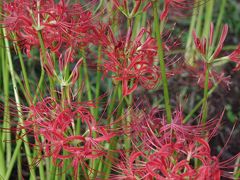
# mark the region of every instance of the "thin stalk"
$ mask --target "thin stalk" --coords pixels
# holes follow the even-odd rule
[[[19,58],[22,71],[24,80],[24,85],[25,83],[26,90],[25,90],[27,95],[29,96],[27,97],[26,98],[26,99],[28,102],[29,105],[31,101],[31,94],[28,78],[26,70],[24,63],[23,57],[19,46],[17,42],[14,44],[16,45],[17,53]],[[14,34],[14,38],[16,38],[15,36]]]
[[[99,100],[98,100],[100,92],[100,86],[101,78],[101,74],[100,67],[102,59],[102,49],[101,45],[99,45],[98,50],[97,68],[97,72],[96,85],[95,93],[96,103],[95,113],[95,117],[97,120],[99,109]]]
[[[220,26],[222,22],[223,17],[225,10],[227,0],[222,0],[220,4],[221,4],[220,11],[218,15],[218,17],[214,32],[213,45],[211,49],[210,50],[210,54],[212,54],[215,46],[216,45],[217,37],[219,37],[219,34]]]
[[[211,65],[207,64],[207,67],[205,75],[204,91],[203,104],[202,108],[203,108],[202,123],[205,124],[206,122],[208,109],[207,106],[208,90],[209,86],[208,88],[209,84],[209,72],[210,68],[209,66]]]
[[[4,28],[3,27],[3,32],[4,36],[5,44],[7,51],[6,50],[7,56],[9,67],[9,69],[11,76],[13,87],[16,104],[17,104],[18,118],[20,125],[23,125],[23,120],[22,113],[20,105],[20,98],[18,92],[18,90],[16,82],[14,75],[14,71],[12,61],[10,50],[9,43],[6,37],[6,32]],[[27,136],[24,135],[23,138],[24,144],[26,155],[28,162],[29,166],[31,166],[32,160],[30,148],[28,142]],[[30,167],[30,174],[33,179],[36,179],[36,177],[35,173],[34,168]],[[24,129],[22,130],[23,134],[26,134],[26,132]]]
[[[93,14],[96,14],[101,7],[102,7],[104,0],[100,0],[100,1],[96,9],[95,9]]]
[[[45,73],[43,66],[43,64],[47,61],[46,52],[46,51],[43,40],[40,29],[37,33],[41,49],[41,53],[43,58],[43,63],[40,59],[41,67],[41,73],[39,81],[37,87],[35,95],[33,100],[33,104],[35,104],[37,100],[37,97],[41,90],[43,85]]]
[[[66,90],[67,92],[67,87],[63,85],[61,85],[61,102],[63,110],[65,107],[64,108],[65,104],[64,105],[65,102],[65,98],[67,97],[67,93]],[[68,160],[64,159],[63,161],[63,165],[62,170],[65,170],[67,168],[66,161]],[[64,180],[66,179],[66,172],[64,173],[62,173],[62,175],[61,179]],[[63,149],[63,155],[67,154],[66,153]],[[67,72],[64,76],[64,78],[66,74],[68,74]]]
[[[4,150],[3,149],[2,142],[0,144],[0,177],[4,177],[6,171],[5,162]],[[0,140],[2,141],[2,135],[0,135]]]
[[[153,2],[154,20],[154,26],[156,34],[158,50],[158,56],[160,63],[160,68],[162,77],[163,85],[164,99],[165,103],[165,107],[167,119],[168,124],[169,123],[171,123],[171,110],[169,94],[168,87],[168,83],[166,73],[166,69],[164,59],[164,53],[162,44],[161,31],[160,33],[159,17],[157,7],[157,1],[155,1]]]
[[[13,168],[18,155],[20,151],[21,146],[23,141],[19,140],[18,139],[17,144],[13,153],[10,163],[8,165],[7,171],[4,177],[4,180],[8,180],[10,178],[12,171]]]
[[[184,118],[183,122],[186,123],[193,115],[202,105],[204,101],[204,99],[201,99],[201,101],[199,101],[186,117]],[[213,88],[210,90],[209,91],[207,94],[207,98],[215,91],[218,86],[218,84],[215,84]]]
[[[110,124],[111,118],[110,118],[113,111],[113,109],[117,95],[118,87],[120,85],[116,85],[114,89],[113,94],[110,98],[111,99],[110,103],[108,107],[109,107],[107,111],[107,115],[109,116],[107,116],[109,120],[108,119],[108,124]]]
[[[100,68],[102,57],[102,47],[100,44],[98,47],[98,51],[97,68],[97,72],[96,85],[95,92],[96,106],[94,115],[96,120],[98,119],[99,107],[99,101],[100,87],[101,75]],[[93,169],[94,170],[96,170],[96,171],[95,171],[91,174],[90,175],[91,178],[95,179],[97,175],[98,171],[96,169],[98,169],[99,166],[101,162],[100,163],[100,159],[96,159],[92,161],[91,161]]]
[[[192,48],[193,42],[192,33],[196,23],[197,17],[197,13],[198,7],[197,9],[198,5],[196,8],[194,8],[192,16],[190,25],[188,33],[188,37],[185,49],[185,58],[187,63],[191,65],[193,64],[193,62],[194,58],[192,52],[193,54],[193,46]],[[199,0],[195,0],[196,5],[197,4]]]
[[[85,55],[85,51],[82,49],[83,65],[83,69],[86,86],[88,99],[90,101],[92,101],[92,97],[91,88],[88,72],[88,69]],[[94,114],[93,108],[90,108],[91,113]]]
[[[205,20],[203,33],[203,37],[208,37],[209,32],[210,28],[210,26],[212,19],[213,10],[214,4],[214,0],[208,0],[206,3]]]
[[[49,171],[50,175],[50,176],[49,180],[54,180],[55,179],[56,171],[56,166],[52,165],[54,164],[52,162],[51,164],[52,160],[50,157],[50,173]]]
[[[5,57],[5,53],[3,48],[1,48],[2,71],[3,79],[4,100],[4,111],[3,124],[3,128],[10,129],[9,102],[9,77],[8,64]],[[0,167],[0,175],[2,176],[5,174],[6,166],[10,161],[11,157],[11,143],[9,143],[5,141],[6,139],[11,141],[11,133],[4,131],[1,134],[1,152],[0,156],[3,158],[1,158]],[[1,40],[1,47],[4,47],[4,42],[5,41]],[[6,154],[5,156],[4,152],[5,150]]]
[[[18,179],[22,179],[23,175],[22,177],[22,164],[21,155],[21,151],[19,151],[17,159],[17,167],[18,175]]]
[[[199,1],[197,6],[199,7],[198,10],[198,16],[196,24],[196,32],[197,34],[201,34],[202,30],[203,18],[203,14],[204,6],[200,4],[202,2],[200,1]]]
[[[104,179],[109,179],[109,176],[111,171],[112,163],[110,159],[114,156],[114,152],[111,152],[116,148],[117,144],[117,137],[115,137],[111,139],[109,144],[108,151],[106,158],[106,163],[105,161],[103,169],[104,175]],[[120,84],[117,84],[117,85],[114,90],[113,95],[113,97],[111,97],[111,102],[109,106],[110,108],[108,112],[108,117],[109,119],[108,124],[112,123],[111,122],[112,116],[112,111],[118,94],[119,103],[120,102],[121,102],[122,93]],[[121,104],[118,108],[117,115],[117,117],[119,117],[121,110],[122,112],[123,107]],[[114,129],[114,124],[112,128]]]
[[[240,171],[239,167],[240,161],[240,157],[238,157],[235,163],[234,173],[233,171],[234,178],[239,179],[240,175]]]

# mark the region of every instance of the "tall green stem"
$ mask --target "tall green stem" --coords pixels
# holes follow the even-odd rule
[[[19,124],[23,126],[23,118],[21,109],[20,104],[20,98],[18,92],[18,90],[16,82],[14,75],[14,71],[12,61],[10,50],[9,43],[6,37],[6,33],[4,28],[3,27],[3,32],[5,39],[5,44],[7,51],[6,50],[7,56],[9,67],[9,69],[11,76],[13,87],[15,99],[17,105],[17,109],[18,113]],[[28,142],[27,136],[24,135],[23,138],[26,155],[28,162],[28,163],[30,167],[30,174],[32,178],[32,179],[36,179],[36,177],[34,169],[32,166],[32,160],[30,148]],[[24,129],[22,130],[23,134],[26,134],[26,132]]]
[[[204,98],[202,99],[200,100],[202,101],[199,101],[186,117],[184,118],[183,122],[186,123],[193,115],[201,106],[204,102]],[[214,86],[209,92],[208,90],[207,98],[213,93],[218,86],[218,83],[215,85]]]
[[[88,73],[88,69],[85,55],[85,51],[83,50],[82,49],[83,64],[83,69],[86,86],[88,99],[90,101],[94,100],[92,98],[92,96],[91,87]],[[94,114],[93,108],[90,108],[91,113]]]
[[[209,66],[211,65],[207,64],[205,76],[204,90],[203,105],[203,110],[202,119],[202,123],[206,124],[204,123],[206,123],[208,108],[207,110],[207,100],[208,96],[209,80],[209,71],[210,67]]]
[[[158,56],[160,63],[160,68],[162,77],[163,85],[164,99],[165,103],[165,107],[167,118],[167,122],[170,123],[171,123],[171,110],[169,94],[168,87],[168,83],[166,73],[166,69],[164,59],[164,53],[163,48],[161,35],[159,21],[159,15],[157,9],[157,1],[154,1],[153,4],[154,22],[154,26],[156,34],[158,50]]]
[[[10,129],[9,107],[9,76],[8,65],[5,56],[5,52],[3,48],[1,48],[0,56],[2,61],[2,76],[3,80],[4,98],[4,111],[3,124],[3,128]],[[1,152],[0,157],[1,155],[0,164],[0,174],[2,177],[5,173],[6,165],[7,164],[10,162],[11,156],[11,144],[7,142],[3,142],[7,139],[7,140],[11,140],[11,134],[3,131],[1,133],[0,141],[1,140],[0,144]],[[4,42],[1,38],[0,46],[3,47],[4,47]],[[4,153],[6,150],[6,157]],[[5,157],[6,158],[6,162],[5,159]]]
[[[26,93],[28,97],[26,97],[26,99],[29,105],[31,101],[31,94],[28,78],[26,70],[24,63],[23,57],[19,46],[17,42],[16,43],[16,47],[18,55],[19,58],[22,71],[24,80],[24,82],[26,89],[27,93]],[[17,37],[15,36],[14,36],[15,38]]]
[[[45,73],[43,66],[43,64],[47,61],[46,52],[46,51],[43,40],[40,29],[37,33],[41,49],[41,54],[43,58],[43,59],[44,60],[40,61],[41,65],[41,73],[39,81],[37,87],[37,91],[36,89],[35,95],[33,101],[34,105],[37,100],[37,97],[41,90],[43,85]]]
[[[206,6],[205,17],[205,21],[203,33],[203,37],[208,37],[210,26],[212,19],[213,10],[214,4],[214,0],[208,0],[206,3],[206,4],[205,8]]]
[[[187,63],[191,65],[195,62],[192,61],[194,61],[193,52],[193,46],[192,48],[193,42],[192,33],[196,23],[197,17],[197,12],[198,8],[196,8],[198,7],[194,8],[192,16],[190,25],[188,33],[188,37],[185,50],[185,55],[186,63]],[[197,4],[199,0],[195,0],[196,5]]]
[[[213,45],[211,49],[210,50],[210,54],[212,54],[215,46],[216,45],[217,37],[219,37],[219,34],[220,26],[222,22],[223,17],[225,10],[227,0],[222,0],[220,4],[221,4],[220,11],[218,15],[218,17],[214,32]]]
[[[98,118],[99,108],[99,100],[98,100],[100,92],[100,88],[101,76],[101,72],[100,68],[102,57],[102,49],[101,45],[99,45],[98,50],[98,54],[97,67],[97,71],[96,86],[95,93],[96,103],[95,114],[95,118]]]

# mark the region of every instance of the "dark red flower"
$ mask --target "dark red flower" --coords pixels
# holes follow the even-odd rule
[[[235,50],[228,56],[230,60],[236,63],[236,66],[234,70],[239,70],[240,68],[240,45],[237,45],[239,46],[235,49],[237,50]]]
[[[218,157],[221,156],[221,152],[216,156],[211,155],[211,149],[208,142],[216,133],[218,127],[219,127],[222,116],[219,120],[210,120],[205,126],[197,124],[198,125],[189,125],[181,123],[183,119],[183,113],[181,110],[174,112],[172,122],[171,124],[167,124],[165,118],[160,116],[163,113],[155,108],[149,113],[139,111],[136,116],[131,117],[132,121],[137,123],[132,123],[132,134],[131,139],[133,144],[132,151],[129,156],[126,156],[116,163],[113,169],[119,175],[112,175],[113,179],[137,179],[139,178],[148,180],[151,179],[175,179],[179,180],[184,179],[211,179],[218,180],[222,177],[234,178],[226,169],[232,169],[237,166],[232,164],[240,154],[238,154],[228,160],[221,162]],[[199,162],[196,165],[195,162]]]
[[[205,77],[207,68],[206,66],[207,66],[205,62],[202,62],[198,61],[194,66],[186,65],[185,68],[185,72],[189,73],[189,76],[197,80],[197,84],[202,88],[204,88]],[[213,68],[209,69],[209,79],[208,88],[210,88],[214,86],[214,84],[219,83],[223,88],[228,89],[230,88],[231,80],[230,76],[226,76],[224,72],[217,72]],[[194,83],[196,82],[195,80]]]
[[[71,163],[74,170],[75,179],[77,177],[78,167],[88,167],[86,161],[90,159],[95,159],[101,157],[106,154],[103,143],[111,140],[116,134],[104,126],[100,126],[96,121],[88,109],[95,106],[89,102],[87,103],[69,102],[60,103],[55,99],[48,97],[40,101],[28,108],[29,114],[28,118],[24,121],[24,125],[22,125],[20,131],[23,127],[27,132],[35,137],[39,151],[43,153],[43,157],[51,157],[53,161],[54,165],[61,167],[66,163],[64,160],[68,159]],[[76,121],[81,121],[81,127],[80,134],[76,134],[74,133]]]
[[[195,31],[193,31],[193,37],[195,45],[198,50],[209,62],[217,58],[221,51],[223,47],[223,44],[226,38],[228,31],[228,26],[226,23],[223,27],[221,35],[217,46],[213,54],[209,58],[209,49],[210,51],[213,45],[213,41],[214,29],[213,23],[211,23],[210,28],[210,30],[208,38],[204,37],[202,40],[198,37],[197,36]]]
[[[4,1],[3,9],[4,13],[4,18],[2,22],[3,26],[7,28],[8,32],[16,34],[14,40],[18,41],[22,49],[26,51],[30,57],[30,51],[33,45],[39,47],[39,43],[38,32],[42,32],[41,33],[45,47],[58,54],[61,47],[67,47],[78,48],[87,45],[90,41],[88,34],[91,30],[93,28],[92,23],[92,15],[90,11],[83,9],[79,3],[71,4],[67,1],[61,0],[57,3],[53,0],[47,1],[43,0],[39,1],[14,0],[13,2],[8,2]]]
[[[101,41],[102,45],[105,47],[104,51],[108,58],[108,60],[105,60],[103,66],[106,75],[109,71],[113,73],[112,78],[116,81],[121,81],[122,85],[123,95],[125,96],[130,94],[136,89],[139,84],[148,89],[154,88],[158,81],[160,76],[158,67],[154,65],[154,57],[156,54],[156,46],[155,41],[143,27],[133,41],[132,38],[132,29],[129,29],[126,37],[119,40],[115,39],[114,34],[108,26],[107,28],[108,32],[107,35],[102,34]],[[147,36],[145,41],[143,43],[142,40],[144,35]]]
[[[191,10],[193,9],[196,2],[195,2],[191,0],[164,0],[164,9],[160,16],[160,19],[163,20],[166,18],[169,13],[170,11],[170,13],[174,13],[179,15],[182,10],[187,11],[187,10]]]

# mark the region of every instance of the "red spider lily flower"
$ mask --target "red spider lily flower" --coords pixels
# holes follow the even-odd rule
[[[204,88],[205,77],[207,69],[206,64],[207,63],[198,61],[195,66],[190,66],[186,65],[185,67],[185,71],[190,74],[189,75],[189,76],[195,79],[197,79],[197,85],[198,83],[199,87]],[[219,83],[223,88],[228,89],[230,88],[231,81],[229,80],[231,79],[230,76],[225,76],[225,73],[223,72],[220,73],[215,71],[212,67],[210,70],[209,68],[209,79],[208,88],[214,87],[213,86],[214,84]]]
[[[214,28],[213,23],[211,23],[210,27],[210,31],[208,39],[204,38],[203,37],[201,41],[199,37],[198,38],[195,31],[193,31],[193,37],[195,45],[199,52],[205,57],[208,55],[208,51],[211,49],[213,44],[211,43],[213,42]],[[209,60],[215,60],[213,59],[217,58],[221,51],[223,47],[223,44],[226,38],[228,31],[228,26],[226,23],[223,27],[221,35],[217,46],[213,54],[212,53],[212,57],[208,57],[211,59]]]
[[[112,78],[116,81],[121,81],[122,85],[123,95],[125,96],[131,94],[137,87],[139,83],[144,87],[148,89],[154,88],[158,81],[160,77],[158,67],[153,64],[153,59],[156,54],[156,48],[155,41],[143,27],[133,41],[132,38],[132,31],[133,30],[129,29],[125,39],[119,40],[115,39],[114,35],[109,26],[107,29],[108,31],[107,35],[101,33],[101,42],[104,47],[104,51],[108,58],[108,60],[105,60],[103,65],[105,73],[112,72],[113,74]],[[143,43],[142,40],[144,35],[147,35],[146,39]]]
[[[240,70],[240,46],[239,44],[236,50],[235,50],[228,56],[230,60],[236,63],[237,64],[234,70]]]
[[[175,10],[175,13],[180,10],[190,10],[195,7],[194,6],[195,2],[191,0],[164,0],[164,9],[160,16],[160,19],[163,20],[166,18],[169,13],[171,7],[174,10],[170,12],[174,12]]]
[[[138,115],[131,118],[139,118],[140,123],[132,123],[133,127],[133,131],[137,131],[132,136],[133,148],[132,152],[128,158],[125,158],[116,164],[113,169],[119,175],[112,175],[113,179],[137,179],[140,177],[147,180],[152,179],[214,179],[218,180],[222,177],[229,177],[233,178],[225,169],[232,169],[236,166],[230,164],[235,161],[239,154],[228,160],[220,162],[219,158],[221,151],[218,156],[211,156],[211,149],[207,140],[206,139],[210,140],[214,136],[216,135],[216,130],[220,123],[212,120],[205,127],[201,125],[195,125],[177,124],[183,120],[182,110],[174,112],[172,126],[165,123],[165,118],[162,118],[155,107],[150,113],[143,112],[137,113]],[[194,164],[195,161],[199,161],[198,165]],[[136,119],[132,119],[132,121],[136,121]],[[158,125],[162,122],[160,126]]]
[[[41,33],[45,47],[58,54],[61,47],[67,47],[71,46],[73,48],[77,47],[84,46],[90,42],[87,34],[90,32],[93,27],[91,24],[92,16],[91,12],[83,9],[81,5],[76,3],[75,4],[71,4],[62,0],[58,3],[56,3],[52,0],[48,1],[34,1],[30,2],[22,0],[14,0],[13,2],[9,2],[4,1],[3,9],[4,13],[4,20],[0,23],[7,28],[8,32],[13,33],[17,36],[14,40],[18,41],[22,49],[26,50],[27,54],[30,55],[31,46],[35,46],[39,47],[38,32],[42,31]]]
[[[119,173],[117,174],[111,174],[110,177],[111,180],[125,180],[123,179],[135,180],[140,178],[143,179],[148,179],[150,176],[147,171],[145,165],[146,167],[146,163],[143,161],[147,159],[146,158],[144,154],[145,153],[134,151],[128,156],[130,157],[125,157],[125,154],[121,153],[120,155],[120,159],[116,160],[116,162],[112,165],[115,165],[111,168],[115,171]]]
[[[87,103],[82,103],[72,102],[60,103],[55,99],[48,97],[36,103],[36,105],[33,105],[28,108],[29,114],[28,118],[24,122],[20,129],[24,128],[28,133],[33,134],[38,145],[39,152],[43,152],[43,157],[52,157],[52,160],[55,166],[63,167],[66,159],[70,160],[74,171],[74,177],[77,178],[78,167],[88,166],[87,165],[86,161],[90,159],[95,159],[101,157],[106,154],[103,143],[111,140],[111,138],[115,137],[116,133],[108,129],[104,126],[100,126],[96,121],[93,116],[88,109],[91,107],[94,107],[94,104],[89,102]],[[80,134],[74,134],[73,131],[75,127],[76,121],[81,121],[81,130]]]
[[[48,52],[46,53],[47,61],[48,62],[43,62],[43,66],[45,70],[50,77],[54,77],[58,80],[60,84],[64,84],[63,83],[66,85],[74,84],[77,80],[79,75],[79,68],[83,61],[83,59],[81,58],[77,61],[69,76],[68,75],[66,79],[63,73],[67,66],[68,65],[74,61],[74,51],[70,46],[65,52],[60,54],[58,61],[58,67],[54,67],[57,63],[54,64],[54,62],[52,58]],[[58,76],[57,72],[56,71],[57,68],[59,68],[59,70],[62,74]]]

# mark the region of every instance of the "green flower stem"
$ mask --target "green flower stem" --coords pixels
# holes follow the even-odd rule
[[[104,0],[100,0],[100,1],[96,9],[95,9],[93,14],[96,14],[101,7],[102,7]]]
[[[159,22],[159,17],[157,9],[157,1],[154,1],[153,4],[154,22],[154,26],[157,40],[158,52],[158,56],[160,63],[160,68],[162,77],[163,85],[164,99],[165,103],[165,107],[167,119],[168,124],[169,123],[171,123],[171,110],[169,94],[168,87],[168,83],[166,73],[166,69],[164,59],[164,53],[162,45],[162,41],[160,29]]]
[[[238,157],[235,163],[234,173],[233,171],[234,178],[239,179],[240,175],[240,171],[239,167],[240,161],[240,157]]]
[[[201,34],[202,30],[202,25],[203,27],[202,23],[203,25],[203,19],[202,21],[203,17],[202,19],[204,7],[204,5],[200,3],[203,1],[199,0],[197,5],[198,9],[198,16],[196,26],[196,32],[197,34]]]
[[[102,49],[101,45],[99,45],[98,50],[97,68],[96,86],[95,92],[96,104],[95,112],[94,116],[95,114],[95,119],[99,118],[98,117],[99,109],[99,100],[98,100],[100,92],[100,88],[101,76],[101,69],[100,69],[102,58]]]
[[[118,88],[119,84],[117,84],[114,89],[113,91],[113,95],[110,96],[110,103],[108,107],[109,107],[107,111],[108,124],[110,124],[113,111],[113,109],[117,95]]]
[[[204,91],[203,104],[202,109],[203,107],[202,111],[203,115],[202,113],[202,123],[205,124],[206,122],[208,109],[207,104],[208,93],[209,79],[209,74],[210,66],[211,65],[207,64],[207,67],[205,75]]]
[[[86,86],[88,99],[90,101],[94,100],[92,98],[91,87],[88,73],[88,69],[85,55],[85,51],[83,49],[81,50],[83,61],[83,69]],[[94,114],[93,108],[90,108],[91,114]]]
[[[83,71],[86,85],[88,100],[88,101],[92,101],[93,99],[92,100],[91,86],[88,73],[88,69],[86,59],[85,52],[83,49],[81,50],[83,61]],[[94,160],[90,160],[89,164],[91,165],[89,166],[93,168],[94,166]],[[91,106],[90,111],[92,115],[95,115],[95,112],[93,108]],[[95,134],[92,135],[95,136]],[[91,171],[91,170],[92,169],[88,170]]]
[[[10,129],[9,102],[9,76],[8,65],[6,61],[4,48],[1,48],[0,55],[2,62],[1,66],[2,66],[3,83],[4,97],[4,109],[3,124],[3,128]],[[11,141],[11,133],[6,132],[2,131],[0,141],[1,139],[0,145],[1,150],[0,154],[1,158],[0,161],[0,176],[2,176],[5,174],[6,166],[10,161],[11,157],[11,143],[5,141],[6,139]],[[0,42],[0,46],[2,47],[6,46],[4,44],[3,38]],[[6,152],[6,155],[3,153]],[[2,33],[1,34],[3,37]]]
[[[8,165],[7,171],[4,177],[4,180],[8,180],[10,178],[12,171],[13,168],[18,155],[20,151],[21,146],[23,141],[19,140],[18,139],[17,144],[13,153],[10,163]]]
[[[23,175],[22,174],[22,158],[20,152],[19,153],[17,159],[17,167],[18,171],[17,169],[18,175],[18,179],[22,179]]]
[[[0,146],[0,177],[4,177],[6,170],[5,164],[5,160],[3,146],[1,145],[3,145],[1,141]],[[2,137],[0,134],[0,139],[2,142]]]
[[[185,49],[185,58],[187,63],[191,65],[192,65],[194,60],[193,53],[193,42],[192,33],[194,28],[196,24],[197,18],[197,12],[198,8],[194,8],[193,10],[190,26],[189,28],[187,41]],[[199,0],[195,0],[196,5],[197,4]]]
[[[50,161],[50,173],[49,171],[50,175],[50,176],[49,180],[55,180],[56,170],[57,169],[56,166],[54,166],[52,162],[52,158],[51,157],[49,163]]]
[[[201,101],[199,101],[191,111],[192,112],[188,113],[188,115],[184,118],[183,123],[186,123],[193,115],[202,105],[204,101],[204,99],[201,99]],[[212,89],[208,91],[207,96],[207,98],[215,91],[218,86],[218,83],[213,86],[215,87],[212,87]]]
[[[208,0],[206,3],[205,7],[206,7],[205,15],[204,28],[203,33],[203,37],[208,37],[209,32],[210,28],[210,26],[212,19],[213,10],[214,4],[214,0]]]
[[[108,151],[105,161],[103,169],[104,175],[104,179],[109,179],[109,177],[111,170],[112,164],[111,160],[114,155],[115,157],[115,153],[113,151],[116,149],[117,145],[118,139],[119,138],[115,137],[111,139],[109,144]],[[113,94],[112,98],[111,96],[111,101],[109,107],[110,107],[108,113],[108,119],[109,117],[108,124],[112,123],[111,122],[111,120],[113,115],[112,113],[115,102],[115,101],[118,95],[119,101],[120,103],[124,103],[122,101],[122,88],[120,84],[118,83],[115,87]],[[121,104],[122,105],[118,106],[117,116],[118,118],[123,111],[123,105]],[[115,128],[113,124],[113,129]]]
[[[97,65],[97,69],[96,86],[95,91],[96,107],[94,112],[94,116],[96,120],[98,120],[99,108],[99,100],[100,88],[101,76],[100,67],[102,59],[102,47],[100,44],[98,47],[98,54]],[[91,161],[93,169],[93,170],[97,169],[99,169],[99,165],[100,167],[101,165],[100,159],[96,159],[92,161]],[[98,171],[96,170],[97,171],[93,171],[93,173],[89,176],[93,179],[95,179],[98,173]]]
[[[216,25],[214,31],[214,35],[212,48],[210,50],[210,54],[212,54],[215,46],[216,45],[217,37],[219,37],[219,34],[220,26],[222,22],[223,17],[225,10],[227,0],[222,0],[220,4],[221,4],[220,11],[218,15],[218,17]]]
[[[65,103],[67,95],[67,86],[66,86],[62,84],[61,85],[61,103],[63,110],[65,107]],[[65,170],[67,168],[67,164],[66,166],[67,161],[65,158],[63,161],[63,165],[62,170]],[[61,179],[64,180],[66,179],[66,172],[65,172],[61,174]],[[63,74],[64,77],[68,75],[68,72],[65,72],[64,76]],[[66,155],[66,153],[63,149],[63,155]],[[56,173],[54,174],[57,174],[57,170]],[[74,125],[73,128],[74,130]]]
[[[20,125],[23,125],[23,120],[22,113],[20,105],[20,100],[18,92],[18,90],[16,82],[14,75],[14,71],[12,61],[10,50],[9,43],[6,37],[6,32],[4,28],[3,27],[3,32],[4,36],[5,44],[7,51],[6,50],[7,56],[9,67],[9,69],[11,76],[13,87],[15,99],[17,105],[18,117]],[[32,179],[36,179],[36,177],[34,169],[31,165],[32,165],[32,160],[30,148],[28,142],[27,136],[24,135],[23,138],[24,144],[26,155],[28,162],[28,163],[30,167],[30,174],[32,178]],[[26,134],[26,132],[24,129],[22,130],[23,134]]]
[[[19,58],[22,71],[24,80],[24,82],[26,89],[25,88],[26,93],[28,96],[27,95],[26,99],[29,105],[31,101],[31,93],[29,83],[27,74],[26,69],[25,67],[23,58],[22,53],[19,46],[17,42],[15,43],[18,55]],[[15,38],[16,38],[15,34],[14,37]]]
[[[46,53],[46,51],[43,40],[40,29],[37,33],[41,49],[41,53],[43,58],[43,61],[40,60],[41,66],[41,73],[39,81],[37,87],[33,101],[33,105],[34,104],[36,103],[38,94],[40,93],[43,85],[45,73],[43,66],[44,62],[45,64],[47,60]]]

